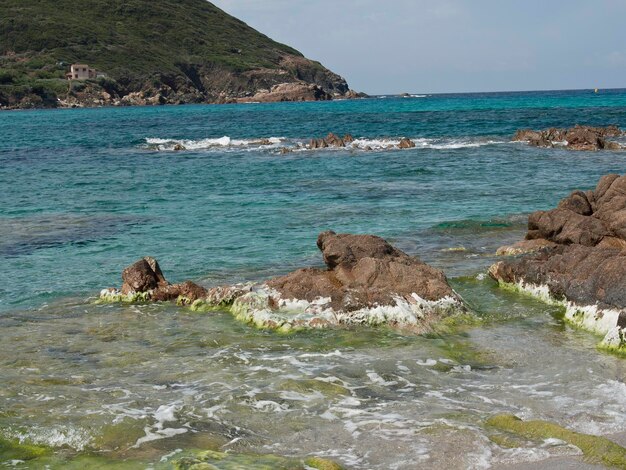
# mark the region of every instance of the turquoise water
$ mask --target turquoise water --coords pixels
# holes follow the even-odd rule
[[[120,268],[146,253],[158,258],[172,279],[208,277],[218,283],[281,272],[318,260],[314,239],[321,229],[377,233],[430,258],[429,250],[439,243],[438,224],[466,219],[487,221],[549,207],[574,188],[590,188],[601,174],[624,171],[625,155],[605,152],[577,155],[568,152],[539,150],[508,142],[517,128],[616,123],[626,127],[626,91],[607,91],[597,95],[587,91],[469,95],[437,95],[411,99],[378,99],[322,103],[142,108],[114,108],[0,113],[0,222],[0,255],[4,267],[0,276],[0,310],[37,307],[52,299],[68,295],[83,296],[117,281]],[[274,149],[215,147],[183,152],[158,152],[146,147],[146,138],[201,140],[210,138],[257,139],[276,136],[302,140],[324,135],[329,131],[370,139],[405,136],[432,139],[443,148],[418,148],[406,151],[327,151],[280,154]]]
[[[527,212],[552,207],[571,190],[591,188],[602,174],[626,172],[626,152],[571,152],[561,149],[537,149],[509,141],[517,128],[616,124],[626,128],[626,90],[423,96],[412,98],[391,97],[339,102],[19,111],[0,113],[0,322],[4,337],[0,351],[0,432],[73,454],[91,450],[154,463],[171,451],[212,445],[242,452],[272,452],[285,455],[329,454],[351,468],[412,468],[410,462],[443,468],[484,468],[569,453],[537,442],[516,453],[491,444],[480,422],[496,411],[554,420],[582,431],[603,434],[624,432],[625,391],[622,359],[595,352],[596,337],[565,327],[557,309],[499,291],[483,275],[498,246],[522,237]],[[208,286],[263,278],[321,262],[315,243],[318,232],[328,230],[377,234],[446,271],[456,289],[490,324],[461,334],[438,338],[412,338],[380,330],[331,332],[280,337],[236,324],[228,315],[194,316],[170,306],[98,306],[91,301],[102,287],[119,286],[121,268],[148,254],[159,260],[168,280],[193,279]],[[332,131],[358,137],[360,148],[307,151],[298,145]],[[334,379],[348,390],[347,398],[282,386],[287,380]],[[417,141],[415,149],[390,150],[383,147],[404,135]],[[459,448],[447,449],[445,434],[459,433]],[[157,435],[156,439],[137,446],[138,438]],[[163,415],[172,412],[176,418],[164,425]],[[259,145],[261,138],[274,138],[271,145]],[[187,150],[173,151],[174,143],[182,143]],[[162,429],[186,429],[170,435]]]

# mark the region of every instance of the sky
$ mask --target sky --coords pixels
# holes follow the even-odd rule
[[[536,90],[626,87],[626,0],[320,0],[211,0],[214,4],[275,40],[289,45],[344,77],[353,89],[371,94]]]

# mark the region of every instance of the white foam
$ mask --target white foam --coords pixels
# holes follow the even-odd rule
[[[192,150],[224,150],[228,149],[243,150],[259,150],[264,149],[273,150],[286,149],[297,152],[308,151],[367,150],[392,150],[398,149],[402,137],[375,138],[360,137],[342,147],[330,147],[315,149],[308,149],[308,139],[302,140],[279,137],[244,139],[235,139],[229,136],[225,136],[218,138],[208,138],[195,140],[191,139],[157,138],[153,137],[145,138],[145,147],[151,149],[159,151]],[[415,148],[444,150],[481,147],[487,145],[504,144],[510,142],[493,140],[482,140],[475,138],[435,138],[414,137],[410,138],[415,144]]]
[[[282,143],[285,139],[280,137],[275,137],[256,139],[234,139],[228,136],[224,136],[219,138],[208,138],[196,140],[184,139],[145,138],[147,147],[160,151],[171,151],[175,150],[181,146],[187,150],[205,150],[209,149],[235,147],[233,148],[252,147],[258,148],[261,147],[275,147]],[[268,144],[262,141],[270,142]]]
[[[274,401],[268,400],[261,400],[254,402],[253,407],[258,410],[262,412],[271,413],[275,413],[287,411],[289,408],[287,405],[278,403]]]
[[[585,330],[601,335],[605,335],[603,340],[600,344],[605,347],[614,348],[622,348],[626,346],[626,328],[622,328],[618,326],[619,317],[622,311],[615,309],[602,309],[595,305],[586,305],[582,306],[570,301],[557,299],[553,297],[548,286],[528,283],[522,280],[512,285],[517,289],[549,304],[558,305],[565,307],[565,317],[567,321]]]
[[[92,438],[86,430],[67,426],[56,426],[52,428],[36,428],[23,432],[9,433],[10,437],[17,439],[21,442],[30,442],[37,445],[43,445],[51,447],[62,447],[67,446],[76,450],[81,451],[91,443]]]
[[[144,427],[145,436],[138,439],[133,447],[136,448],[147,442],[163,439],[188,432],[187,428],[169,428],[164,427],[165,423],[177,421],[175,414],[180,408],[178,404],[175,403],[167,405],[161,405],[153,414],[153,416],[156,421],[155,425],[151,427],[149,426]]]
[[[396,385],[399,383],[396,381],[387,381],[383,379],[380,375],[373,371],[367,371],[366,373],[371,382],[377,385],[380,385],[388,387],[389,386]]]

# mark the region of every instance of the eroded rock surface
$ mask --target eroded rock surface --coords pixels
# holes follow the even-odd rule
[[[517,254],[516,250],[521,246],[533,246],[537,251],[496,263],[490,269],[490,275],[498,281],[532,293],[549,301],[561,302],[567,306],[566,318],[573,323],[584,328],[606,335],[602,345],[607,348],[626,352],[626,177],[613,174],[602,177],[594,191],[575,191],[559,203],[558,207],[549,211],[538,211],[529,216],[526,241],[497,250],[502,254]]]
[[[306,268],[260,283],[216,287],[208,290],[188,281],[181,284],[169,284],[163,277],[156,261],[150,258],[143,259],[124,270],[124,285],[122,291],[104,290],[100,296],[105,300],[125,300],[120,295],[125,295],[131,300],[144,300],[161,301],[177,299],[179,303],[189,305],[194,310],[229,310],[240,320],[264,328],[271,328],[285,331],[301,328],[321,328],[346,324],[390,325],[420,333],[429,330],[436,321],[464,310],[463,302],[450,286],[443,272],[399,250],[380,237],[369,235],[338,234],[328,230],[319,235],[317,245],[322,254],[326,268]]]
[[[578,125],[572,128],[568,129],[551,128],[546,130],[538,131],[527,129],[518,130],[512,139],[515,141],[525,141],[532,146],[549,148],[559,146],[574,150],[599,150],[603,149],[614,150],[623,149],[619,143],[607,139],[618,137],[624,134],[617,126],[598,127],[584,126]]]

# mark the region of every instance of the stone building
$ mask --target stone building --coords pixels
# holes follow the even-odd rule
[[[96,70],[91,68],[85,64],[72,64],[70,67],[70,72],[65,75],[68,80],[83,80],[97,78],[98,74]]]

